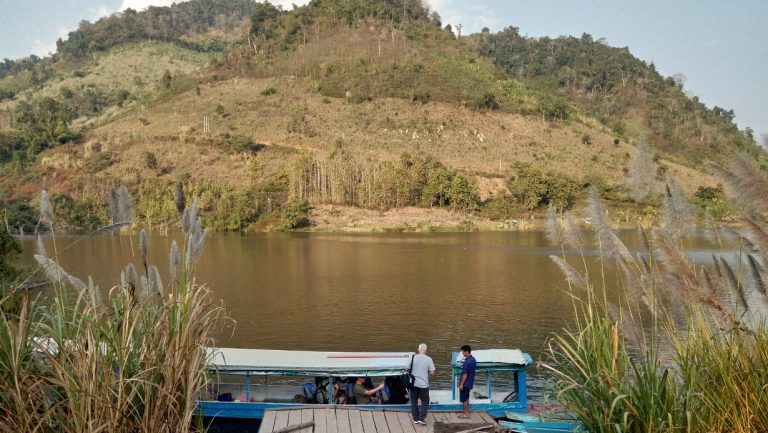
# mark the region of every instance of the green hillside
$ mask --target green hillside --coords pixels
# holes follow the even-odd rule
[[[650,65],[632,56],[628,48],[613,48],[585,33],[582,37],[530,38],[521,36],[517,28],[510,27],[496,34],[485,32],[472,37],[479,53],[491,59],[511,76],[540,91],[561,95],[576,105],[581,112],[597,119],[624,139],[642,139],[667,156],[682,162],[697,165],[708,159],[722,161],[736,153],[747,153],[756,158],[763,156],[749,129],[742,133],[733,122],[734,112],[720,107],[709,108],[696,97],[689,98],[683,91],[683,83],[672,77],[663,77]]]
[[[487,32],[458,39],[438,15],[415,0],[358,1],[316,0],[287,12],[266,3],[194,0],[169,7],[117,14],[94,23],[84,23],[48,58],[4,62],[0,73],[0,164],[9,175],[0,180],[0,198],[11,215],[9,225],[33,225],[25,216],[27,202],[42,186],[52,190],[63,225],[84,226],[106,223],[108,190],[121,183],[129,186],[146,212],[138,219],[153,226],[175,222],[172,193],[178,181],[200,198],[211,227],[222,229],[291,229],[310,224],[333,227],[339,209],[447,209],[463,227],[484,226],[551,205],[568,208],[594,185],[619,207],[629,208],[624,217],[654,217],[666,176],[674,176],[689,193],[700,192],[697,203],[711,208],[713,201],[722,201],[722,191],[702,168],[704,159],[724,160],[730,154],[745,152],[757,160],[765,160],[752,137],[735,129],[732,113],[688,98],[673,80],[664,78],[625,49],[612,48],[589,38],[532,39],[520,37],[514,27],[494,35]],[[647,143],[655,156],[644,174],[656,185],[656,193],[636,203],[630,200],[627,185],[639,143]]]

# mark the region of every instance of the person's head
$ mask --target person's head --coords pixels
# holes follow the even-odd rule
[[[464,356],[465,357],[466,357],[470,355],[472,350],[470,345],[464,345],[461,347],[461,351]]]
[[[425,343],[421,343],[418,347],[418,353],[423,355],[426,354],[427,350],[427,346]]]
[[[366,378],[361,376],[357,378],[356,383],[360,384],[364,384]]]

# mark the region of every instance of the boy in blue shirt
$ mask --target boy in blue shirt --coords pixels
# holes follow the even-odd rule
[[[469,400],[470,392],[473,386],[475,376],[476,364],[476,360],[471,354],[471,348],[468,344],[461,347],[461,351],[464,358],[459,389],[460,391],[460,402],[463,403],[463,414],[458,416],[459,418],[468,419],[470,418],[469,407]]]

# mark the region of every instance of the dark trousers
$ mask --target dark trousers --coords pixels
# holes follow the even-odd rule
[[[429,388],[419,388],[414,386],[411,390],[410,400],[411,400],[412,413],[414,421],[425,421],[427,414],[429,403]],[[421,406],[419,409],[418,401],[421,400]]]

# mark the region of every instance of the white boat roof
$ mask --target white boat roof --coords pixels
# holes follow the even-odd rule
[[[478,365],[485,364],[504,365],[508,364],[515,365],[528,365],[530,362],[530,358],[525,355],[520,349],[486,349],[484,350],[473,350],[470,354],[475,358]],[[464,359],[461,352],[458,352],[454,363],[462,363]]]
[[[289,374],[324,375],[329,374],[337,376],[378,376],[399,375],[409,368],[413,352],[330,352],[251,349],[225,348],[209,348],[209,364],[212,369],[222,372],[231,372],[265,374]]]

